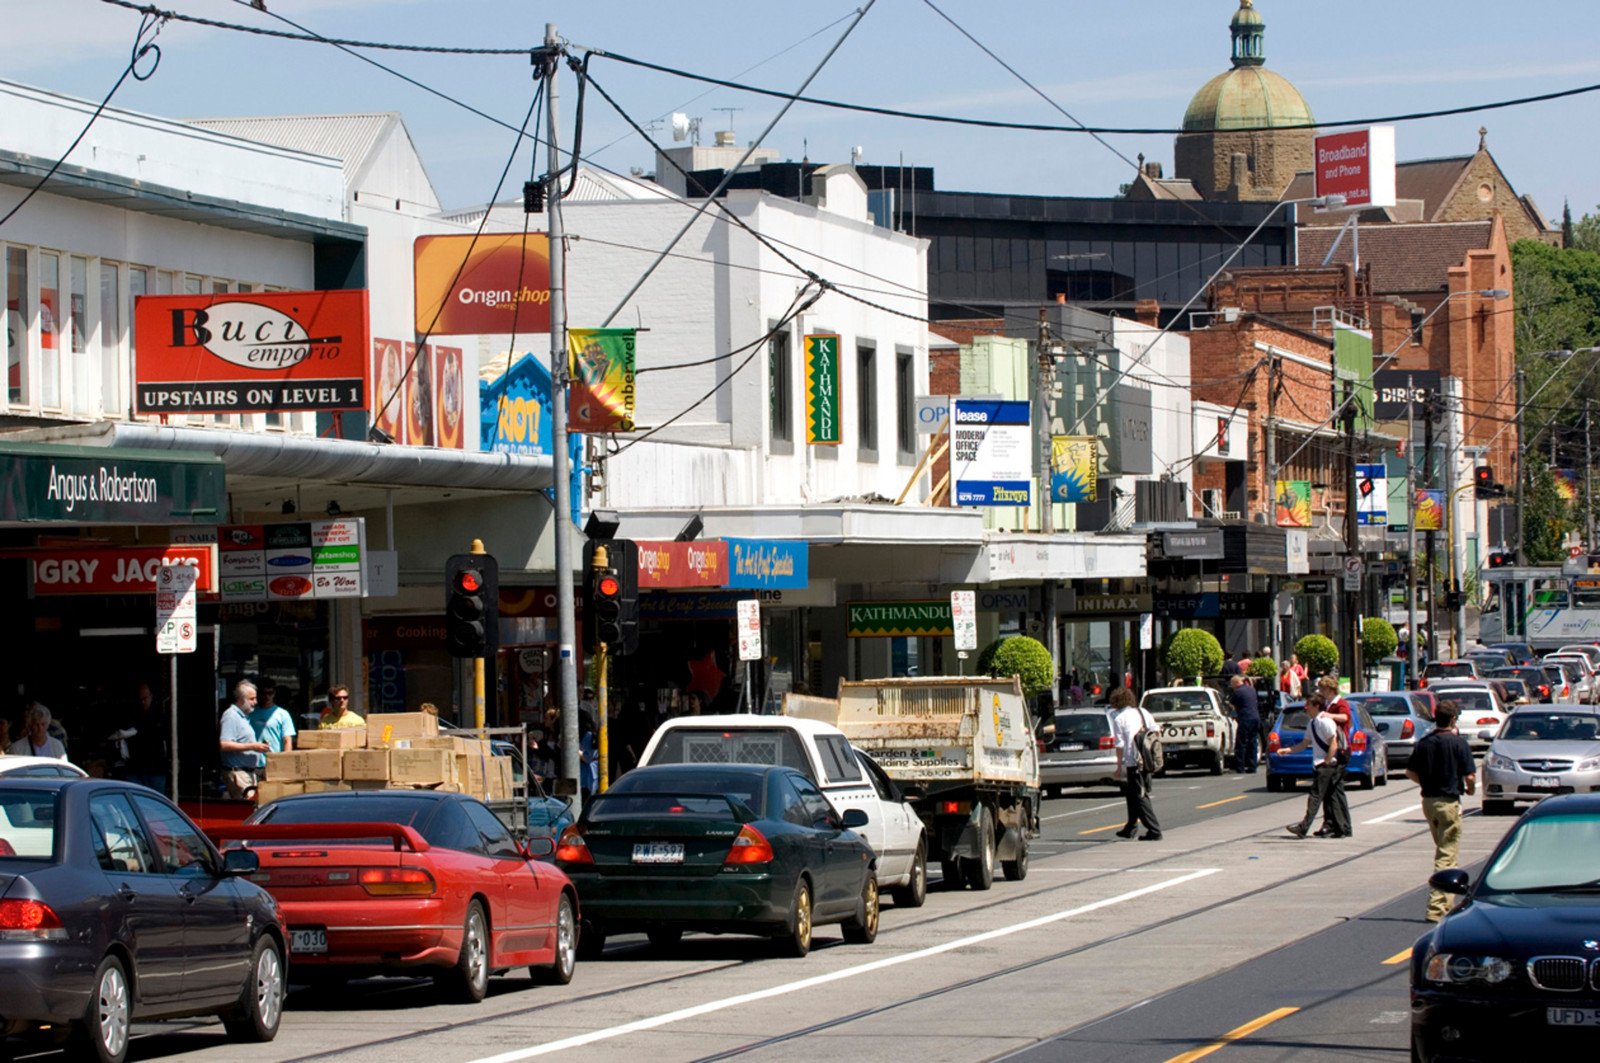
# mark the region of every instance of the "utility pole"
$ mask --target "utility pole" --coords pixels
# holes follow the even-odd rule
[[[1592,399],[1586,397],[1584,422],[1585,428],[1585,478],[1586,500],[1585,504],[1586,516],[1585,526],[1586,530],[1585,551],[1593,551],[1595,530],[1594,519],[1594,508],[1592,480],[1594,472],[1591,425],[1592,411]]]
[[[1450,587],[1454,603],[1451,612],[1451,652],[1454,657],[1464,646],[1465,626],[1465,609],[1460,568],[1465,554],[1465,544],[1456,540],[1462,539],[1457,511],[1457,479],[1460,471],[1459,428],[1457,421],[1457,396],[1460,385],[1454,378],[1443,378],[1442,383],[1447,392],[1445,407],[1446,453],[1446,520],[1449,531]]]
[[[1277,357],[1274,349],[1267,352],[1267,413],[1264,444],[1266,477],[1264,494],[1269,503],[1264,507],[1268,524],[1274,523],[1274,508],[1271,501],[1275,497],[1278,474],[1276,439],[1277,378],[1278,368]],[[1279,630],[1282,622],[1277,613],[1276,594],[1269,596],[1273,603],[1268,623],[1268,640],[1274,661],[1280,661]],[[1282,591],[1281,581],[1273,581],[1269,576],[1269,587],[1276,583],[1276,590]],[[1248,520],[1249,515],[1246,511],[1244,515]]]
[[[1525,376],[1520,368],[1515,371],[1515,384],[1517,440],[1516,455],[1516,491],[1515,512],[1516,520],[1515,561],[1518,566],[1526,564],[1525,541],[1524,497],[1526,474],[1523,455],[1525,438],[1523,421],[1524,415],[1524,398]]]
[[[1407,619],[1408,637],[1407,656],[1408,688],[1416,689],[1419,640],[1417,626],[1417,543],[1415,521],[1415,463],[1416,459],[1414,405],[1414,378],[1408,374],[1407,383],[1407,432],[1406,497],[1408,501],[1407,536]]]
[[[1055,345],[1050,336],[1046,307],[1039,310],[1035,389],[1035,424],[1039,459],[1040,527],[1045,537],[1054,535],[1054,514],[1051,407],[1051,393],[1053,389]],[[1054,676],[1059,677],[1062,671],[1062,658],[1057,617],[1056,584],[1055,579],[1047,577],[1041,583],[1041,604],[1046,638],[1045,643],[1052,661]],[[1050,703],[1052,713],[1060,707],[1059,697],[1060,683],[1054,680],[1050,687]]]
[[[1439,659],[1437,638],[1436,605],[1438,594],[1438,581],[1435,577],[1436,571],[1436,532],[1430,528],[1425,534],[1425,558],[1424,577],[1426,581],[1427,595],[1428,656],[1431,661]],[[1431,393],[1424,406],[1424,426],[1423,487],[1431,488],[1435,485],[1434,472],[1434,427],[1438,412],[1439,394]],[[1413,513],[1416,502],[1413,497]]]
[[[1346,440],[1346,473],[1345,480],[1347,492],[1345,523],[1346,555],[1359,561],[1361,557],[1356,511],[1358,497],[1356,466],[1356,401],[1353,382],[1346,380],[1344,388],[1344,421]],[[1361,609],[1361,589],[1345,592],[1346,614],[1345,626],[1349,634],[1349,638],[1352,691],[1362,690],[1361,634],[1359,620]]]
[[[562,54],[555,24],[547,22],[541,59],[547,84],[548,193],[550,292],[550,365],[552,396],[552,434],[554,493],[554,558],[558,619],[558,678],[561,712],[561,782],[572,798],[574,815],[581,811],[579,706],[577,692],[575,609],[571,550],[573,531],[570,491],[570,459],[568,449],[568,396],[569,378],[565,289],[564,230],[561,207],[561,156],[558,148],[557,77]]]

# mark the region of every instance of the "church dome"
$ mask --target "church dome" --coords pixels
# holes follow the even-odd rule
[[[1195,94],[1184,115],[1182,128],[1187,132],[1206,132],[1258,127],[1277,127],[1310,123],[1313,117],[1308,104],[1292,83],[1277,73],[1257,65],[1242,65],[1212,78]]]

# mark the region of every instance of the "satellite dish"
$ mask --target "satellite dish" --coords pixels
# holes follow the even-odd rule
[[[851,151],[852,163],[858,162],[864,156],[864,150],[862,146],[858,145],[853,147]]]
[[[673,140],[677,142],[683,142],[690,134],[690,121],[687,115],[681,112],[674,112],[671,116],[671,129]]]

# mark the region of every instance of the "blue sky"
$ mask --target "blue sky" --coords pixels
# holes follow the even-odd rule
[[[1458,106],[1600,83],[1600,4],[1589,0],[1345,0],[1341,4],[1256,0],[1266,23],[1266,65],[1296,83],[1322,122]],[[570,43],[773,88],[797,88],[867,1],[704,0],[693,5],[627,0],[264,0],[270,9],[329,37],[470,47],[532,46],[550,21]],[[149,81],[125,81],[114,105],[166,117],[391,110],[401,112],[446,207],[480,203],[492,193],[514,134],[335,49],[169,22],[159,33],[161,64]],[[947,15],[1085,124],[1173,128],[1199,85],[1228,67],[1231,0],[934,0]],[[985,131],[796,106],[765,142],[785,157],[841,162],[859,145],[865,162],[933,166],[939,188],[987,192],[1112,196],[1132,168],[1111,150],[1082,135]],[[1017,121],[1063,123],[1067,120],[959,33],[923,0],[878,0],[812,83],[811,95],[896,108]],[[1492,150],[1518,192],[1533,195],[1546,218],[1559,216],[1565,198],[1579,215],[1600,205],[1600,93],[1526,107],[1400,124],[1396,142],[1401,160],[1470,153],[1484,124]],[[98,101],[122,72],[140,16],[97,0],[0,0],[8,44],[3,77]],[[780,106],[777,100],[712,88],[596,57],[590,72],[641,123],[681,110],[703,118],[704,140],[731,124],[741,144],[758,134]],[[533,86],[526,58],[439,57],[367,52],[411,77],[516,126],[529,105]],[[583,140],[599,164],[620,171],[652,165],[651,150],[593,95]],[[154,0],[165,9],[263,28],[287,28],[240,0]],[[1108,142],[1129,160],[1141,152],[1171,169],[1172,137],[1112,136]],[[575,83],[564,75],[563,112],[571,123]],[[515,189],[530,169],[525,150],[512,170]]]

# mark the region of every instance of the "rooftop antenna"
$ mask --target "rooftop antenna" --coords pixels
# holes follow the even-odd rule
[[[719,111],[727,112],[728,116],[727,125],[727,132],[732,140],[734,129],[733,115],[743,110],[743,108],[737,107],[717,107],[711,109]]]
[[[681,112],[674,112],[671,116],[671,128],[673,140],[678,143],[690,138],[693,146],[699,146],[701,119],[697,117],[692,118]]]

